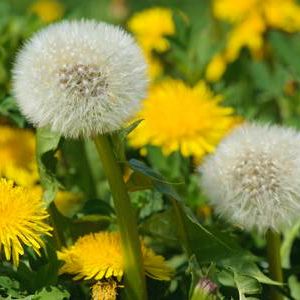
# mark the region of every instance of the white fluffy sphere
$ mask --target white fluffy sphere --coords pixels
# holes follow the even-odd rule
[[[52,130],[59,132],[66,137],[76,138],[81,136],[88,137],[98,134],[108,133],[121,128],[124,124],[139,108],[140,100],[145,97],[147,85],[146,65],[140,49],[131,36],[119,28],[108,24],[82,20],[83,21],[64,21],[47,27],[34,35],[18,54],[13,73],[14,85],[14,94],[23,113],[36,127],[48,127]]]
[[[282,227],[293,222],[294,218],[300,215],[300,136],[294,129],[281,127],[255,124],[246,124],[238,128],[234,129],[232,133],[220,143],[214,154],[207,157],[199,168],[201,175],[201,187],[220,216],[231,223],[239,225],[248,230],[256,229],[262,233],[269,229],[280,231]]]

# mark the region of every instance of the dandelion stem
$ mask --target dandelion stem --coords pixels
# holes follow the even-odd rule
[[[106,135],[100,135],[94,139],[102,164],[104,172],[110,186],[111,192],[114,202],[115,209],[118,220],[122,244],[122,255],[124,259],[125,283],[126,294],[130,300],[146,300],[147,297],[144,268],[137,227],[136,217],[131,205],[127,189],[124,182],[120,167],[114,154],[110,141]]]
[[[270,278],[278,282],[283,282],[281,264],[280,247],[281,241],[280,234],[269,229],[267,232],[266,236],[267,244],[267,254],[269,265],[269,272]],[[283,296],[276,288],[272,287],[271,290],[271,299],[274,300],[284,300]]]

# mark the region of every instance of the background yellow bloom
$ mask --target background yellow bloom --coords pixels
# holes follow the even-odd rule
[[[223,55],[219,53],[212,58],[206,69],[205,76],[206,80],[214,82],[220,79],[224,73],[226,69],[226,65],[227,63]]]
[[[164,154],[168,155],[172,152],[179,150],[185,156],[193,155],[199,159],[205,154],[214,150],[217,144],[232,127],[236,120],[232,114],[234,109],[220,106],[221,96],[215,95],[203,81],[199,82],[194,88],[188,86],[182,81],[169,79],[155,85],[150,90],[148,98],[144,100],[142,108],[136,119],[145,119],[129,136],[129,142],[133,147],[142,148],[147,145],[153,145],[161,147]]]
[[[155,78],[162,74],[162,67],[158,59],[153,56],[152,51],[163,52],[169,49],[169,43],[165,36],[169,35],[173,35],[175,32],[175,27],[172,16],[172,11],[167,8],[155,7],[137,13],[130,18],[127,24],[128,28],[135,36],[144,53],[147,62],[149,66],[148,71],[150,78]]]
[[[265,31],[265,24],[262,16],[255,12],[251,13],[244,21],[235,26],[229,34],[227,43],[225,51],[225,56],[228,62],[231,62],[237,59],[239,55],[242,48],[247,46],[249,50],[254,53],[259,51],[262,49],[264,41],[263,40],[263,35]]]
[[[290,32],[295,32],[300,30],[300,7],[296,0],[266,0],[262,1],[256,0],[246,0],[242,1],[236,0],[214,0],[213,5],[213,12],[216,18],[228,22],[232,24],[232,29],[228,34],[226,46],[223,54],[228,63],[236,60],[240,53],[241,49],[245,47],[249,49],[253,57],[260,57],[264,47],[264,34],[268,28],[274,28]],[[212,62],[208,64],[206,72],[208,74],[213,74],[213,66],[217,63],[214,56]],[[210,81],[216,81],[216,79]]]
[[[260,2],[260,0],[242,0],[244,1],[236,0],[214,0],[213,5],[213,11],[215,16],[220,19],[233,23],[238,22],[242,20],[246,17],[247,17],[250,11],[256,10],[257,7]]]
[[[59,19],[63,16],[64,12],[64,8],[62,4],[59,2],[55,0],[40,0],[35,2],[30,6],[29,10],[33,13],[39,16],[43,22],[47,22],[46,23],[55,21]]]
[[[5,257],[8,261],[12,258],[14,266],[18,266],[19,262],[19,256],[24,254],[23,244],[32,248],[40,256],[40,249],[44,244],[41,238],[42,234],[50,235],[51,227],[44,222],[44,221],[48,216],[47,212],[42,203],[39,190],[33,189],[28,189],[21,187],[14,187],[13,182],[4,179],[0,179],[0,253],[3,248]]]
[[[173,21],[172,16],[172,12],[170,9],[166,8],[155,7],[155,8],[148,9],[137,13],[128,21],[128,27],[131,32],[134,33],[141,47],[146,50],[155,50],[161,52],[168,50],[169,43],[165,36],[174,34],[175,30]]]
[[[27,129],[23,129],[13,128],[5,126],[0,126],[0,176],[5,177],[14,181],[18,184],[24,186],[30,186],[36,183],[39,177],[37,167],[35,155],[35,136],[33,132]]]

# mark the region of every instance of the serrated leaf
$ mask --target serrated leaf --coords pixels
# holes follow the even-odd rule
[[[17,281],[6,276],[0,276],[0,291],[2,291],[6,293],[8,295],[12,297],[17,298],[22,297],[22,293],[20,290],[20,283]]]
[[[44,128],[37,129],[37,160],[40,177],[41,183],[43,190],[43,199],[47,207],[55,199],[58,189],[60,185],[56,177],[56,170],[57,158],[54,156],[58,148],[60,140],[60,135],[49,130]]]
[[[258,298],[249,298],[245,295],[253,295],[260,294],[262,289],[262,288],[258,281],[252,277],[245,275],[241,275],[237,273],[234,273],[234,280],[239,293],[239,299],[242,300],[248,300],[252,299],[253,300]]]
[[[228,270],[229,268],[233,273],[237,273],[241,275],[249,276],[255,278],[258,282],[271,285],[282,285],[281,283],[274,281],[268,277],[263,273],[260,270],[257,266],[252,260],[251,262],[251,256],[247,257],[235,257],[228,260],[225,260],[221,263],[225,266],[228,266]]]
[[[60,287],[48,286],[50,287],[45,287],[40,291],[35,293],[35,294],[32,298],[32,300],[61,300],[70,299],[70,295],[67,291]]]

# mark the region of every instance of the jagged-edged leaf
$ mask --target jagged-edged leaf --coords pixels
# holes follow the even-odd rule
[[[65,290],[61,287],[48,286],[50,287],[45,287],[40,291],[35,293],[35,294],[32,298],[32,300],[61,300],[70,299],[70,294]]]
[[[60,140],[60,135],[49,130],[45,128],[41,128],[37,130],[37,157],[38,167],[40,175],[41,184],[43,189],[43,199],[47,206],[53,201],[57,193],[59,185],[60,185],[56,177],[56,172],[57,158],[54,156],[58,148]]]

